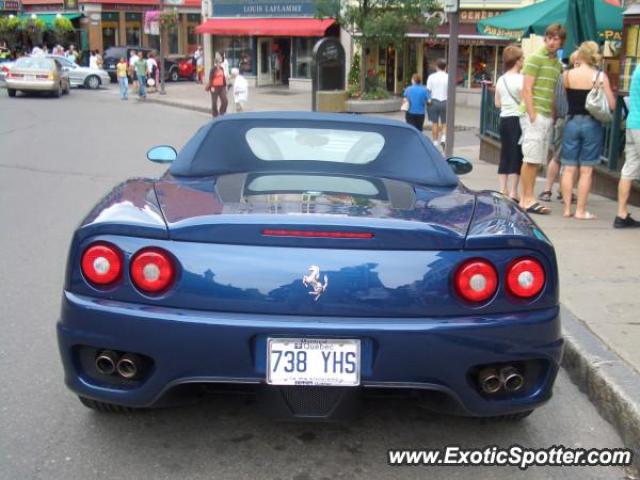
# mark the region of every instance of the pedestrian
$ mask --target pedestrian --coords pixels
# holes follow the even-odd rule
[[[210,92],[212,105],[212,116],[215,118],[220,115],[224,115],[226,112],[228,102],[227,95],[227,82],[224,70],[222,66],[222,58],[220,54],[216,53],[214,64],[209,73],[209,79],[205,90]],[[220,107],[218,107],[218,98],[220,101]]]
[[[199,45],[194,53],[194,57],[196,69],[196,82],[202,85],[204,76],[204,55],[203,51],[202,46]]]
[[[629,104],[629,114],[626,120],[626,132],[625,161],[620,174],[620,178],[618,186],[618,202],[617,215],[614,220],[613,224],[614,228],[640,228],[640,222],[632,218],[627,207],[633,180],[640,180],[640,69],[637,65],[630,81]]]
[[[157,62],[155,58],[155,52],[150,52],[148,56],[147,63],[147,84],[150,88],[150,91],[157,92],[158,83],[156,80],[156,75],[159,69]]]
[[[516,46],[507,46],[503,53],[504,74],[496,81],[495,98],[495,106],[500,108],[500,131],[501,147],[498,176],[501,193],[519,203],[518,194],[518,186],[523,157],[521,147],[519,142],[522,134],[520,123],[522,113],[520,108],[523,85],[523,76],[521,72],[524,61],[524,57],[522,49]]]
[[[31,52],[31,56],[37,57],[41,57],[45,56],[45,53],[41,45],[39,44],[35,46],[34,46]]]
[[[104,59],[103,61],[103,56],[101,55],[99,50],[95,50],[96,60],[96,64],[98,69],[103,69]]]
[[[422,134],[425,119],[426,105],[430,98],[429,91],[422,85],[420,75],[416,73],[411,76],[411,85],[405,89],[403,95],[408,103],[408,109],[406,110],[405,117],[406,123],[413,126]]]
[[[146,85],[148,66],[147,61],[145,57],[144,52],[140,52],[139,58],[134,65],[138,87],[138,96],[139,100],[146,100],[147,93],[146,90]]]
[[[544,190],[539,194],[538,199],[544,202],[550,202],[552,198],[552,189],[553,185],[559,178],[561,167],[561,157],[564,127],[568,110],[568,105],[564,83],[564,76],[560,75],[557,81],[555,91],[555,103],[554,107],[555,119],[553,130],[552,151],[553,152],[547,165],[546,180]],[[567,68],[575,68],[580,65],[577,59],[577,52],[573,52],[569,59],[569,63]],[[558,190],[557,199],[562,201],[562,195],[561,188],[559,185]],[[572,193],[572,202],[575,203],[577,197]]]
[[[130,80],[132,84],[132,88],[134,92],[138,90],[138,85],[137,78],[135,70],[135,65],[138,61],[139,57],[136,50],[132,50],[130,54],[129,61],[129,74]]]
[[[238,68],[233,68],[231,71],[231,75],[234,80],[233,85],[233,93],[235,109],[236,112],[240,112],[244,111],[245,107],[244,106],[248,100],[248,83],[246,79],[240,73]]]
[[[121,57],[116,67],[117,78],[119,86],[120,92],[120,96],[121,100],[128,100],[128,66],[125,58]]]
[[[539,50],[527,57],[523,68],[524,82],[522,97],[526,113],[523,117],[521,124],[523,129],[522,145],[523,159],[520,182],[521,188],[521,197],[520,206],[529,213],[538,214],[551,214],[551,209],[538,203],[534,195],[534,187],[538,171],[541,165],[547,161],[552,132],[552,112],[554,100],[554,93],[558,78],[562,71],[562,65],[557,56],[557,52],[562,46],[566,37],[566,29],[561,25],[556,23],[548,26],[545,33],[544,44]]]
[[[97,59],[97,55],[95,50],[90,50],[89,64],[89,68],[94,69],[98,69]]]
[[[581,44],[577,51],[578,67],[564,73],[563,78],[569,107],[564,131],[561,162],[563,171],[561,183],[564,207],[563,217],[571,217],[571,199],[575,173],[579,172],[575,218],[582,220],[591,220],[597,217],[586,209],[586,205],[592,182],[593,167],[599,162],[603,148],[603,127],[601,122],[590,115],[585,107],[587,96],[594,86],[598,85],[603,88],[610,108],[614,108],[615,100],[606,73],[600,70],[601,57],[597,43],[589,40]]]
[[[75,48],[74,44],[69,44],[69,48],[65,54],[66,58],[70,61],[74,63],[77,63],[79,56],[78,52],[75,49]]]
[[[428,76],[426,87],[430,95],[430,103],[428,109],[429,120],[432,122],[432,135],[433,143],[437,147],[439,143],[444,151],[446,136],[446,115],[448,88],[448,75],[446,72],[447,65],[445,59],[438,59],[436,63],[436,72]]]

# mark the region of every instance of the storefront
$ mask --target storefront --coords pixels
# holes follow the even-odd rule
[[[112,46],[136,46],[159,49],[159,36],[144,34],[144,12],[151,10],[158,10],[160,5],[159,0],[80,0],[79,5],[75,3],[75,12],[69,9],[70,0],[63,4],[62,0],[23,0],[25,14],[35,13],[53,15],[63,11],[65,16],[73,16],[72,20],[78,32],[77,46],[82,50],[98,50],[103,51]],[[178,15],[178,24],[176,29],[167,33],[167,54],[184,55],[193,53],[200,42],[195,30],[201,22],[201,0],[181,0],[179,5],[172,4]],[[167,0],[164,5],[170,5]]]
[[[316,19],[316,0],[279,0],[260,2],[253,0],[213,0],[211,17],[197,28],[196,32],[204,34],[205,39],[210,38],[210,48],[206,49],[207,61],[211,62],[216,52],[224,54],[230,68],[237,68],[257,86],[287,85],[292,89],[311,90],[311,64],[312,50],[317,40],[328,35],[338,35],[339,30],[333,19]]]

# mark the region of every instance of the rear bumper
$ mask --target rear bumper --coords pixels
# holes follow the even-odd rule
[[[6,85],[8,89],[22,90],[41,91],[55,91],[58,86],[58,81],[52,80],[41,80],[33,81],[6,79]]]
[[[58,325],[58,339],[68,387],[79,395],[102,401],[135,407],[151,406],[176,385],[190,383],[240,383],[264,385],[266,362],[266,338],[270,336],[338,338],[359,338],[362,342],[361,389],[378,387],[433,391],[445,394],[466,414],[478,416],[498,415],[533,409],[549,399],[558,368],[562,350],[558,308],[498,316],[451,318],[349,318],[280,316],[180,310],[96,299],[64,292],[61,317]],[[144,380],[135,385],[111,385],[101,381],[77,356],[80,346],[142,354],[153,360],[153,366]],[[480,365],[535,361],[540,367],[524,392],[507,397],[489,398],[481,394],[471,380],[469,372]]]

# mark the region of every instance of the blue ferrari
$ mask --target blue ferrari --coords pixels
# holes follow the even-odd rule
[[[470,191],[457,178],[471,170],[471,163],[458,157],[445,160],[417,129],[395,121],[334,114],[264,112],[229,115],[204,125],[178,153],[172,146],[156,146],[147,153],[149,160],[171,164],[160,179],[134,178],[115,187],[88,214],[72,236],[57,334],[67,385],[89,409],[114,412],[164,405],[194,394],[219,390],[241,390],[257,394],[258,404],[279,418],[334,419],[354,414],[366,394],[404,393],[440,412],[479,417],[522,419],[550,398],[564,343],[560,331],[557,265],[553,245],[528,215],[509,199],[492,191]]]

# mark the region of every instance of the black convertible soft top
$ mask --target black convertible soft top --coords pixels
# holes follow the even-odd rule
[[[226,115],[204,125],[186,144],[170,168],[170,174],[177,176],[195,177],[250,172],[301,172],[369,176],[400,180],[428,186],[453,187],[458,184],[458,179],[436,148],[415,128],[398,121],[344,114],[330,114],[303,112],[261,112]],[[379,133],[384,139],[384,145],[373,161],[361,164],[327,161],[301,160],[260,160],[247,142],[246,132],[255,128],[328,129]]]

